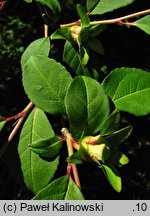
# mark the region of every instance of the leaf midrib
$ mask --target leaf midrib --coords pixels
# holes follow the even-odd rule
[[[122,96],[117,98],[116,99],[114,94],[114,97],[111,99],[115,102],[119,102],[118,101],[123,99],[126,98],[127,98],[140,93],[143,92],[144,92],[150,89],[150,88],[146,88],[146,89],[139,90],[135,92],[131,93],[127,95]]]

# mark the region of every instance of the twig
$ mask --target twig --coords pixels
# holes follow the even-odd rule
[[[72,137],[67,128],[63,128],[61,132],[62,132],[62,133],[66,138],[67,147],[68,151],[68,156],[70,156],[74,153],[73,149],[73,145],[71,145],[75,142]],[[74,178],[74,180],[77,186],[81,189],[81,186],[78,173],[76,165],[72,163],[69,163],[67,169],[67,173],[69,177],[71,176],[70,173],[71,171],[70,166],[71,166]]]
[[[124,20],[130,19],[138,16],[145,15],[150,13],[150,9],[146,9],[148,10],[145,10],[138,12],[128,15],[113,19],[104,20],[94,21],[90,22],[90,25],[105,24],[118,24]],[[66,26],[79,25],[80,25],[80,21],[81,22],[79,19],[78,21],[66,24],[63,24],[59,26],[62,28]],[[129,22],[128,25],[130,25]]]
[[[47,15],[46,16],[45,12],[39,3],[36,1],[36,4],[39,10],[39,11],[44,23],[44,37],[48,37],[48,31],[49,23]]]
[[[23,113],[23,114],[14,128],[8,138],[8,142],[11,142],[14,137],[18,131],[20,127],[22,124],[22,123],[24,120],[29,111],[31,110],[34,105],[31,101],[27,106],[21,113]]]

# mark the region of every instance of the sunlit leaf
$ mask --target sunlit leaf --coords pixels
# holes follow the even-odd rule
[[[116,168],[109,164],[109,165],[102,164],[102,168],[105,175],[107,179],[113,188],[118,192],[120,192],[122,188],[122,185],[121,178],[117,170],[116,169]]]
[[[109,111],[109,105],[107,96],[104,91],[102,87],[98,82],[91,78],[84,76],[77,76],[73,81],[70,86],[67,92],[65,99],[65,103],[70,123],[71,131],[72,135],[77,138],[81,138],[85,136],[90,134],[93,135],[100,130],[101,126],[106,119],[108,115]]]
[[[23,83],[25,91],[32,102],[38,107],[45,111],[53,114],[58,113],[65,113],[65,110],[64,99],[67,89],[70,84],[72,80],[71,76],[68,72],[61,64],[57,62],[53,59],[49,59],[48,57],[44,56],[31,56],[27,63],[24,67],[23,74]]]
[[[133,68],[119,68],[114,70],[107,76],[103,82],[103,85],[106,92],[110,98],[111,98],[115,105],[118,110],[120,110],[125,111],[138,116],[141,115],[145,115],[150,113],[150,73],[144,71],[139,69]]]
[[[72,179],[67,176],[64,176],[57,179],[52,182],[46,187],[37,194],[33,199],[34,200],[84,200],[84,198],[80,190],[77,186]]]
[[[148,16],[144,16],[144,17],[140,19],[135,22],[136,26],[148,34],[150,34],[150,15],[146,15]]]
[[[136,0],[122,0],[124,1],[120,0],[100,0],[100,1],[96,6],[92,12],[91,14],[102,14],[113,11],[113,10],[118,9],[122,7],[126,6],[134,2]]]
[[[48,184],[53,177],[57,169],[59,161],[57,157],[54,161],[50,162],[46,161],[43,159],[29,148],[28,145],[31,145],[32,143],[42,139],[48,139],[54,136],[54,132],[46,116],[43,111],[37,108],[35,108],[31,113],[27,119],[22,129],[19,142],[18,150],[21,162],[21,166],[25,183],[28,188],[35,194],[36,194]]]
[[[23,67],[27,62],[29,58],[33,55],[42,55],[47,56],[49,55],[50,47],[50,42],[49,38],[42,38],[38,39],[32,42],[26,49],[21,58],[21,63],[22,69]]]

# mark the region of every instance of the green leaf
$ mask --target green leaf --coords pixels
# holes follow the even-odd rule
[[[78,38],[81,45],[85,45],[86,47],[86,45],[90,39],[90,28],[86,27],[84,28],[81,29],[81,30]]]
[[[72,134],[74,138],[81,138],[87,135],[93,135],[99,131],[101,127],[101,126],[106,119],[108,115],[109,111],[109,107],[108,98],[103,89],[101,85],[95,80],[91,78],[84,76],[77,76],[73,81],[70,86],[68,90],[65,98],[65,102],[68,116],[69,118],[71,130],[71,134]]]
[[[121,165],[125,165],[130,162],[129,161],[129,160],[127,156],[122,153],[121,157],[120,157],[119,162]]]
[[[111,147],[116,147],[121,143],[125,141],[130,135],[132,131],[132,126],[128,126],[126,127],[114,132],[114,133],[108,136],[107,139],[111,145]]]
[[[88,42],[87,44],[90,49],[97,53],[101,55],[104,55],[104,49],[100,41],[96,38],[91,38]]]
[[[61,28],[57,30],[52,34],[50,38],[53,40],[58,39],[62,39],[70,41],[73,41],[71,34],[70,27],[66,27],[68,26]]]
[[[62,139],[60,137],[56,136],[54,137],[53,137],[49,139],[43,139],[32,143],[30,147],[32,151],[33,151],[41,156],[49,158],[55,157],[60,151],[62,147]]]
[[[5,118],[1,116],[0,117],[0,131],[1,131],[6,123]]]
[[[67,89],[70,84],[72,80],[71,76],[62,65],[54,60],[44,56],[31,56],[27,63],[24,67],[23,74],[23,82],[24,88],[27,94],[30,99],[35,105],[43,110],[52,114],[59,113],[65,113],[64,99]]]
[[[117,149],[113,149],[112,148],[111,153],[108,160],[110,163],[118,166],[126,165],[129,161],[128,157],[121,152],[121,151]]]
[[[83,65],[87,65],[87,64],[89,60],[89,55],[86,49],[84,49],[86,48],[81,46],[80,48],[81,56],[81,64]]]
[[[47,7],[47,8],[51,10],[52,13],[53,11],[53,14],[58,14],[61,10],[61,8],[59,2],[56,0],[36,0],[36,1],[41,3],[42,5]]]
[[[102,14],[113,11],[113,10],[118,9],[122,7],[126,6],[134,2],[136,0],[122,0],[124,1],[118,0],[101,0],[97,5],[94,10],[93,10],[91,14],[100,14],[98,15]]]
[[[120,110],[125,111],[138,116],[141,115],[145,115],[150,113],[150,96],[149,98],[150,92],[150,73],[144,71],[139,69],[131,68],[119,68],[114,70],[104,79],[103,84],[104,88],[108,96],[111,98],[115,105],[118,110]]]
[[[45,188],[38,193],[33,199],[34,200],[84,200],[84,198],[81,192],[77,186],[72,179],[67,176],[64,176],[57,179],[52,182]]]
[[[86,13],[86,12],[83,7],[79,4],[77,4],[77,11],[81,21],[81,26],[84,27],[88,27],[90,24],[90,20]]]
[[[63,58],[64,62],[68,64],[68,65],[75,73],[75,74],[79,75],[83,74],[87,74],[88,73],[85,68],[82,64],[81,61],[81,59],[78,53],[74,48],[70,42],[66,41],[64,49]],[[88,61],[87,55],[85,56]]]
[[[109,164],[110,165],[106,165],[102,164],[102,168],[105,175],[107,179],[113,188],[118,192],[120,192],[122,188],[122,185],[121,178],[117,170],[116,169],[116,168]]]
[[[116,131],[118,129],[120,122],[120,112],[118,110],[114,110],[106,120],[103,124],[101,128],[101,135],[104,136],[109,135]]]
[[[102,33],[107,27],[107,25],[101,25],[97,24],[99,25],[95,25],[90,28],[90,37],[95,37]]]
[[[150,34],[150,15],[146,15],[148,16],[144,16],[144,17],[140,19],[135,22],[136,26],[148,34]]]
[[[25,2],[30,3],[33,1],[31,0],[24,0]]]
[[[94,9],[99,2],[101,0],[94,0],[90,1],[92,0],[87,0],[86,3],[87,11],[90,12]]]
[[[53,131],[49,122],[46,116],[43,111],[37,108],[35,108],[31,113],[27,119],[21,131],[19,143],[18,150],[21,162],[21,166],[25,183],[28,188],[35,194],[36,194],[48,184],[53,177],[57,169],[59,161],[57,157],[54,161],[50,162],[46,161],[41,158],[28,147],[28,145],[39,140],[44,139],[49,139],[54,136],[54,131]]]
[[[39,39],[38,39],[32,42],[26,49],[21,58],[21,67],[23,68],[24,66],[27,62],[30,57],[34,55],[42,55],[47,56],[49,55],[50,47],[50,42],[49,38],[41,38]]]

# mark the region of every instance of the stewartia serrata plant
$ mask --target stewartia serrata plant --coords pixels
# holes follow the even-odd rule
[[[22,80],[24,89],[31,102],[27,106],[23,111],[15,116],[8,118],[1,118],[0,129],[2,129],[7,122],[11,120],[19,119],[8,139],[9,143],[13,138],[22,124],[23,124],[19,138],[18,150],[24,181],[27,187],[34,195],[33,199],[84,199],[77,169],[78,164],[89,163],[95,163],[99,168],[99,175],[104,174],[111,185],[117,192],[121,192],[122,186],[121,177],[117,168],[127,164],[130,160],[121,150],[122,143],[128,138],[132,131],[132,126],[127,126],[120,129],[120,111],[124,111],[137,116],[150,114],[150,74],[142,69],[123,67],[115,69],[108,74],[102,82],[98,81],[99,73],[94,67],[90,61],[90,57],[92,52],[96,53],[100,58],[104,53],[104,49],[97,37],[111,24],[123,26],[137,27],[150,35],[150,14],[150,9],[145,10],[121,17],[112,19],[102,19],[95,21],[91,21],[95,15],[99,16],[130,4],[135,0],[126,0],[122,1],[96,0],[93,1],[87,0],[85,5],[76,5],[77,13],[79,17],[78,21],[60,25],[58,29],[50,35],[48,33],[50,22],[58,22],[59,16],[61,12],[61,1],[53,0],[35,0],[42,15],[44,22],[44,36],[32,42],[26,49],[21,58]],[[67,145],[68,157],[64,158],[66,162],[66,173],[59,178],[55,178],[55,174],[59,166],[60,159]],[[62,59],[61,63],[56,60],[53,48],[56,40],[64,40],[64,46]],[[60,130],[54,130],[55,126],[54,119],[56,119],[56,124]],[[31,4],[32,0],[25,0],[27,2]],[[134,22],[129,21],[134,18]],[[57,120],[58,115],[61,120]]]

